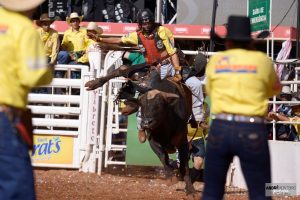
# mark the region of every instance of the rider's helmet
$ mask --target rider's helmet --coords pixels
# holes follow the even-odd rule
[[[148,9],[143,9],[145,10],[141,10],[138,14],[137,19],[138,24],[141,28],[142,32],[144,32],[150,35],[154,28],[154,23],[155,21],[153,13]]]

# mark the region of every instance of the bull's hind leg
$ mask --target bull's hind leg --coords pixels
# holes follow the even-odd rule
[[[163,165],[165,173],[166,180],[167,179],[171,179],[173,175],[173,169],[171,165],[169,163],[169,157],[166,151],[162,148],[161,144],[160,144],[154,140],[150,136],[149,143],[150,145],[155,154],[157,155]]]
[[[184,180],[186,184],[186,185],[185,189],[187,194],[191,194],[196,192],[191,181],[189,173],[189,164],[188,166],[189,159],[189,155],[188,144],[187,140],[184,140],[180,146],[178,150],[179,151],[180,169],[179,168],[181,179],[185,179]]]

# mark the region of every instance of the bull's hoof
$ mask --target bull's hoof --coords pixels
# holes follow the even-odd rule
[[[185,190],[184,190],[187,195],[191,195],[196,193],[196,191],[193,186],[191,188],[187,188],[186,186]]]
[[[103,86],[107,81],[106,79],[102,78],[97,78],[97,79],[89,81],[85,84],[85,87],[87,87],[87,90],[94,90],[98,88]]]
[[[167,179],[167,186],[171,186],[179,182],[178,178],[175,176],[173,176]]]
[[[186,184],[185,188],[185,192],[187,195],[192,194],[194,194],[196,191],[192,183],[191,182],[190,178],[189,176],[185,176],[184,179],[184,180]]]

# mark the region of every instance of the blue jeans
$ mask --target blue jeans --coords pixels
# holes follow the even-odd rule
[[[8,119],[4,113],[0,111],[0,198],[10,200],[10,199],[19,200],[31,200],[35,199],[34,183],[33,172],[27,146],[20,137],[20,136],[16,129]]]
[[[267,129],[265,124],[259,123],[246,123],[218,120],[213,120],[208,137],[205,166],[204,177],[205,188],[204,189],[203,200],[222,200],[224,193],[224,187],[226,180],[227,171],[232,160],[235,155],[239,157],[241,166],[247,185],[249,193],[249,198],[252,200],[272,199],[265,196],[265,183],[271,183],[270,162],[270,158],[267,137]]]

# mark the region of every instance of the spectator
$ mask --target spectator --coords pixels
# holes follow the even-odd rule
[[[292,126],[287,124],[277,124],[275,125],[276,131],[276,139],[279,140],[286,140],[293,141],[294,139],[294,130]],[[265,118],[269,121],[273,120],[275,118],[270,117],[271,115],[272,117],[273,113],[278,113],[282,115],[287,117],[291,117],[292,115],[292,107],[286,103],[282,103],[284,104],[280,104],[276,109],[275,112],[271,111],[269,112],[267,117]],[[283,85],[281,94],[279,95],[279,99],[282,101],[291,101],[292,97],[292,94],[289,86],[284,86]],[[272,124],[268,124],[268,129],[270,130],[270,134],[269,138],[272,138],[273,126]]]
[[[123,11],[123,16],[121,20],[124,23],[129,23],[130,21],[131,8],[131,4],[130,0],[120,0],[120,5]],[[108,17],[107,22],[116,22],[115,13],[116,0],[106,0],[106,5],[107,13]]]
[[[36,199],[34,183],[33,169],[31,165],[31,161],[28,150],[32,147],[33,143],[32,139],[31,118],[30,114],[26,108],[27,104],[29,91],[34,87],[49,84],[52,78],[53,67],[47,67],[46,58],[43,49],[43,45],[36,30],[33,25],[31,19],[35,8],[45,0],[0,0],[0,22],[1,26],[0,43],[0,50],[1,54],[0,59],[0,88],[0,139],[1,143],[0,154],[0,198],[4,200],[32,200]]]
[[[288,125],[282,124],[276,124],[280,127],[275,129],[277,134],[276,133],[277,138],[276,139],[282,140],[295,141],[299,141],[300,129],[300,124],[292,124]],[[291,113],[289,114],[284,113],[286,112],[274,112],[272,111],[268,113],[268,118],[271,119],[278,121],[296,122],[300,122],[300,104],[292,104],[290,105],[291,109]],[[298,101],[298,99],[293,97],[292,100],[293,101]]]
[[[268,99],[280,92],[281,88],[280,82],[275,72],[272,62],[266,55],[259,51],[253,50],[253,40],[251,37],[251,30],[250,19],[245,16],[229,16],[225,41],[226,50],[211,57],[206,69],[206,90],[211,100],[212,123],[210,127],[207,144],[204,177],[204,185],[203,200],[223,198],[227,172],[230,164],[235,156],[239,157],[242,169],[248,189],[249,195],[249,199],[272,199],[265,195],[265,183],[271,183],[270,158],[266,127],[264,123],[264,117],[267,112]],[[212,31],[212,38],[216,34]]]
[[[43,43],[47,58],[48,58],[48,63],[55,64],[56,64],[60,41],[59,40],[59,36],[57,31],[49,27],[55,21],[50,19],[47,13],[45,13],[41,15],[40,19],[36,21],[36,24],[41,28],[38,28],[38,32]]]
[[[40,16],[40,19],[36,21],[36,25],[40,27],[37,30],[41,39],[43,43],[47,58],[47,62],[53,65],[55,65],[57,60],[57,55],[59,50],[59,46],[60,44],[58,32],[50,27],[50,25],[55,21],[50,19],[47,13],[45,13]],[[34,93],[39,93],[46,94],[50,93],[50,88],[38,88],[31,91]]]
[[[62,51],[59,52],[57,60],[58,64],[88,64],[88,57],[86,53],[87,47],[87,30],[79,26],[82,19],[82,16],[80,16],[76,13],[71,13],[69,17],[68,17],[66,21],[72,27],[66,31],[65,31],[62,42],[61,47]],[[71,78],[80,78],[80,74],[79,73],[71,72]],[[64,76],[61,71],[60,73],[56,73],[55,77],[62,77]]]
[[[102,1],[96,0],[69,0],[70,8],[70,13],[75,12],[81,15],[83,15],[83,20],[86,21],[95,21],[100,22],[104,21],[102,10],[104,10],[105,6],[104,5],[105,2],[101,0]]]
[[[101,69],[101,49],[99,43],[98,43],[96,38],[97,38],[103,33],[103,29],[100,27],[94,22],[90,22],[87,27],[87,34],[88,42],[87,40],[88,52],[88,57],[90,69],[91,72],[95,72],[95,70],[98,70],[101,77],[102,75],[103,77],[103,72]]]

